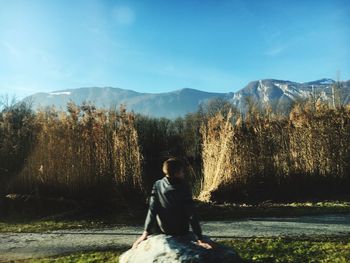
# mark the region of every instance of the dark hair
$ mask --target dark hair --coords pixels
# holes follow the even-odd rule
[[[183,162],[176,158],[171,158],[167,160],[163,163],[163,166],[162,171],[167,175],[170,177],[175,177],[173,176],[184,168],[184,166]]]

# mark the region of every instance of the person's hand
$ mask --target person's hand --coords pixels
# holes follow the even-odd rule
[[[209,243],[202,240],[198,240],[197,243],[198,245],[206,249],[212,249],[213,247],[213,245]]]
[[[135,247],[136,249],[139,244],[140,243],[145,240],[147,239],[148,235],[148,234],[145,230],[142,235],[135,241],[132,247],[134,249]]]

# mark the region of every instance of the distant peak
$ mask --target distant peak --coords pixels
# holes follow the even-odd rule
[[[200,91],[195,89],[189,88],[185,87],[187,88],[183,88],[173,91],[176,93],[187,93],[202,92]]]
[[[194,89],[185,87],[185,88],[180,89],[180,91],[192,91],[196,89]]]
[[[261,85],[261,84],[265,85],[270,83],[274,84],[275,83],[284,84],[288,83],[292,83],[291,81],[287,80],[270,79],[258,79],[260,80],[250,81],[252,82],[248,83],[248,86],[253,85],[257,85],[257,84]]]
[[[328,78],[324,78],[322,79],[321,79],[309,82],[304,83],[304,84],[313,85],[330,85],[335,83],[336,82],[332,79]]]

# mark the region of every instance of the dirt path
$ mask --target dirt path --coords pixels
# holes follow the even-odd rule
[[[134,227],[118,227],[107,229],[72,230],[62,231],[55,231],[43,233],[0,233],[0,262],[4,262],[16,259],[27,259],[27,258],[48,256],[87,250],[95,250],[129,246],[142,231],[142,226]],[[239,237],[297,236],[304,235],[308,236],[327,235],[337,236],[346,235],[350,235],[350,214],[343,215],[333,215],[315,216],[291,218],[255,218],[246,220],[234,221],[222,221],[202,222],[203,233],[215,239]]]

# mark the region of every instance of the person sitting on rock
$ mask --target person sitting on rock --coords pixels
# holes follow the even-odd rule
[[[189,225],[191,225],[192,230],[197,238],[197,244],[208,249],[212,248],[212,245],[203,240],[202,231],[199,222],[194,213],[194,207],[191,190],[185,179],[183,162],[175,158],[170,158],[163,163],[163,170],[165,177],[155,182],[152,189],[147,216],[145,222],[145,226],[143,234],[133,243],[133,248],[136,248],[140,242],[147,239],[148,235],[157,233],[157,231],[153,231],[155,226],[160,230],[159,232],[169,235],[176,236],[181,236],[189,233]]]

